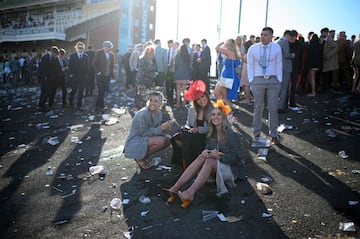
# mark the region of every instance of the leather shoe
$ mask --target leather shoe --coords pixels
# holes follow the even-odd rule
[[[281,144],[279,139],[277,138],[279,137],[272,137],[271,141],[272,143],[272,144],[276,145],[280,145]]]

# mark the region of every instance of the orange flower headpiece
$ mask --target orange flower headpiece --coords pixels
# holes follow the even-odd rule
[[[214,107],[219,108],[220,108],[225,115],[228,115],[231,111],[231,107],[228,105],[224,104],[224,101],[221,99],[220,99],[215,102],[217,103],[214,103]]]

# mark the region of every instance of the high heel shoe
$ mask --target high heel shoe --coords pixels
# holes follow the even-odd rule
[[[182,193],[179,191],[177,194],[182,203],[181,206],[183,209],[186,209],[191,203],[193,199],[185,199],[182,197]]]
[[[175,201],[175,197],[176,193],[171,191],[168,189],[162,189],[165,191],[169,192],[169,198],[167,200],[168,203],[171,204]]]

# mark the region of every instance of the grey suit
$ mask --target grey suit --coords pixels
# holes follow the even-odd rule
[[[154,56],[155,61],[157,69],[158,75],[156,81],[156,85],[159,86],[163,86],[164,82],[168,67],[167,50],[158,45],[155,49]]]
[[[283,79],[281,85],[280,97],[279,104],[278,108],[281,110],[287,110],[288,96],[288,90],[291,72],[292,72],[292,60],[294,59],[294,55],[290,53],[289,43],[286,39],[282,37],[277,42],[280,46],[282,50],[282,54],[283,74]]]

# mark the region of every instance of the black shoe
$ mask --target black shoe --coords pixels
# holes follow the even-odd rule
[[[39,107],[38,111],[39,109],[39,112],[47,112],[47,109],[44,107]]]

